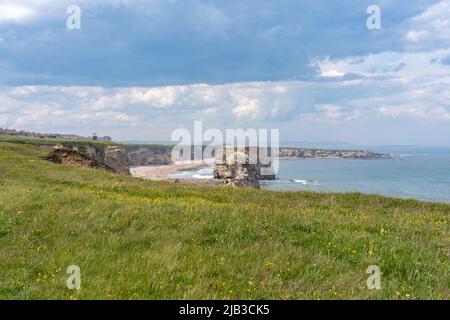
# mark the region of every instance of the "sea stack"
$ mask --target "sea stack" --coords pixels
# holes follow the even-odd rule
[[[245,187],[260,188],[259,180],[275,180],[275,175],[271,166],[271,162],[267,156],[261,161],[262,156],[259,152],[260,148],[241,148],[225,147],[216,152],[216,158],[213,175],[215,179],[222,179],[225,185],[237,187]]]

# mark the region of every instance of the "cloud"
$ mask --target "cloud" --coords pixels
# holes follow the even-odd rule
[[[219,128],[272,126],[276,123],[281,127],[306,121],[322,126],[327,126],[333,123],[346,123],[349,127],[369,121],[381,125],[386,121],[396,120],[401,127],[411,121],[424,121],[449,124],[450,78],[450,67],[430,62],[430,57],[445,57],[449,52],[438,51],[423,55],[414,52],[412,57],[405,55],[390,60],[386,67],[386,72],[397,76],[384,77],[382,73],[369,77],[352,80],[333,78],[329,81],[293,81],[237,83],[220,85],[201,84],[158,87],[128,87],[112,88],[93,86],[37,86],[3,87],[0,91],[1,119],[7,117],[10,123],[21,128],[38,127],[47,132],[49,127],[56,131],[71,131],[70,128],[87,132],[105,130],[111,135],[127,129],[126,135],[134,138],[149,128],[160,127],[170,130],[201,120],[210,126]],[[342,60],[325,59],[325,64],[350,72],[360,72],[373,67],[373,60],[386,60],[392,53],[349,58]],[[320,71],[321,63],[318,59],[317,63]],[[399,64],[400,59],[407,63]]]
[[[0,22],[8,22],[10,21],[20,23],[24,22],[36,16],[36,13],[34,9],[28,6],[18,4],[8,3],[4,4],[0,3]]]
[[[405,37],[408,42],[417,47],[423,49],[432,47],[447,47],[450,43],[450,0],[441,0],[441,1],[429,7],[419,15],[412,18],[407,21],[409,28]]]
[[[313,59],[309,65],[316,69],[319,76],[324,77],[342,76],[351,74],[362,77],[374,78],[377,77],[390,77],[394,78],[407,77],[411,77],[416,78],[421,76],[432,75],[439,77],[449,75],[450,69],[449,67],[433,63],[433,61],[445,60],[450,54],[450,49],[436,49],[436,50],[416,52],[399,51],[399,52],[388,51],[362,56],[356,56],[339,59],[331,59],[328,57],[321,59]]]
[[[239,103],[233,110],[233,114],[237,116],[239,118],[257,118],[260,111],[259,108],[258,100],[254,99],[250,99],[244,98]]]
[[[240,83],[221,85],[209,85],[203,84],[160,87],[127,87],[117,88],[65,86],[36,86],[4,87],[0,89],[0,114],[3,119],[7,118],[11,126],[24,129],[35,128],[35,130],[65,132],[74,131],[86,134],[103,130],[112,135],[127,130],[125,135],[136,138],[149,128],[157,126],[172,130],[180,126],[187,126],[195,120],[203,120],[210,126],[226,128],[231,124],[247,126],[251,123],[256,126],[265,121],[286,121],[297,115],[312,111],[309,105],[296,105],[306,99],[302,96],[307,95],[307,84],[300,82],[268,83]]]
[[[409,107],[391,108],[381,107],[379,110],[382,115],[387,117],[391,117],[396,119],[404,117],[409,118],[418,118],[429,121],[436,120],[450,120],[450,111],[443,107],[425,108],[426,109],[421,108]]]
[[[417,43],[429,35],[428,31],[423,31],[425,30],[419,31],[412,30],[408,32],[406,36],[406,39],[412,42]]]
[[[334,69],[330,70],[322,71],[320,75],[323,77],[341,77],[345,75],[345,73],[343,72],[337,71],[339,70],[332,70]]]

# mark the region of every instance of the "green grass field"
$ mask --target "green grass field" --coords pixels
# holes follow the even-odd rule
[[[0,142],[0,298],[5,299],[344,299],[449,299],[450,275],[449,252],[450,236],[449,229],[450,205],[429,203],[357,194],[324,194],[305,192],[276,192],[192,186],[174,183],[145,181],[94,170],[57,165],[40,159],[46,152],[31,142],[4,140]],[[66,289],[66,267],[74,264],[81,267],[81,291]],[[371,264],[381,267],[381,290],[369,290],[366,286],[366,270]]]

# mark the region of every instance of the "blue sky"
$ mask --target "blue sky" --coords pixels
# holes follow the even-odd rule
[[[88,134],[95,132],[119,139],[139,139],[168,140],[172,131],[180,127],[191,128],[194,120],[203,120],[204,127],[227,128],[279,128],[282,141],[343,141],[358,144],[401,144],[450,145],[450,0],[422,0],[410,2],[388,0],[372,1],[276,0],[217,1],[183,0],[148,1],[106,0],[100,1],[0,0],[0,125],[30,130]],[[66,30],[66,7],[77,4],[82,9],[81,30]],[[373,3],[381,8],[382,27],[379,31],[366,28],[367,7]]]

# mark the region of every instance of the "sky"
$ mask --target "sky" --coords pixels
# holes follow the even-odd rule
[[[194,121],[203,121],[203,128],[279,129],[281,141],[333,142],[337,141],[363,145],[450,145],[450,0],[418,0],[409,2],[396,0],[216,0],[69,0],[0,0],[0,126],[42,132],[110,135],[116,140],[170,140],[171,134],[177,128],[192,129]],[[81,29],[67,29],[67,7],[77,5],[81,10]],[[366,22],[370,15],[366,10],[372,4],[381,9],[381,29],[369,29]]]

